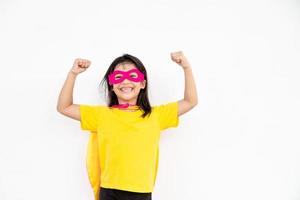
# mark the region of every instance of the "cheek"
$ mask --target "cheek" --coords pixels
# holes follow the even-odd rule
[[[145,83],[144,82],[140,82],[139,87],[140,85],[141,90],[145,85]]]
[[[119,90],[118,89],[119,84],[113,84],[113,90],[115,91]]]
[[[138,82],[139,83],[135,83],[134,85],[137,90],[140,89],[142,89],[143,86],[142,83]]]

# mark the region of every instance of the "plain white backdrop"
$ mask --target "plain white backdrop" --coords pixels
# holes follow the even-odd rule
[[[159,170],[153,195],[153,200],[183,200],[188,199],[213,200],[300,200],[300,94],[299,90],[300,42],[300,2],[295,0],[257,0],[249,1],[227,0],[178,1],[164,0],[143,1],[139,0],[119,1],[76,1],[0,0],[0,87],[1,91],[0,170],[0,200],[92,200],[93,196],[86,170],[86,154],[89,132],[81,130],[79,122],[59,114],[56,110],[58,95],[75,58],[85,58],[92,61],[90,68],[78,76],[74,90],[74,104],[105,104],[103,93],[99,88],[99,83],[113,59],[127,52],[137,57],[145,64],[149,76],[149,92],[151,105],[183,99],[184,87],[184,75],[181,67],[171,60],[170,52],[182,50],[192,66],[197,86],[199,104],[191,111],[180,117],[179,127],[166,130],[161,133]]]

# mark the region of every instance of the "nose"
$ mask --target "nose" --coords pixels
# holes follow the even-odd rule
[[[125,78],[122,83],[131,83],[131,81],[126,78]]]

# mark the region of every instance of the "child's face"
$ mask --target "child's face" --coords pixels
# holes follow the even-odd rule
[[[131,81],[127,79],[125,79],[121,82],[116,84],[113,84],[113,90],[117,96],[119,101],[119,103],[123,103],[128,102],[133,103],[135,104],[139,93],[142,88],[145,88],[146,83],[146,79],[141,82],[137,82]],[[134,69],[136,68],[134,64],[128,63],[121,63],[117,65],[114,70],[128,71],[129,70]]]

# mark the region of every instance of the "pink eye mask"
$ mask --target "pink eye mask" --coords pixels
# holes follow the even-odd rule
[[[108,79],[109,77],[109,83],[110,85],[115,84],[121,83],[122,82],[126,79],[136,82],[140,82],[144,80],[144,74],[140,72],[137,68],[132,69],[127,71],[116,70],[112,72],[114,73],[109,74]]]

